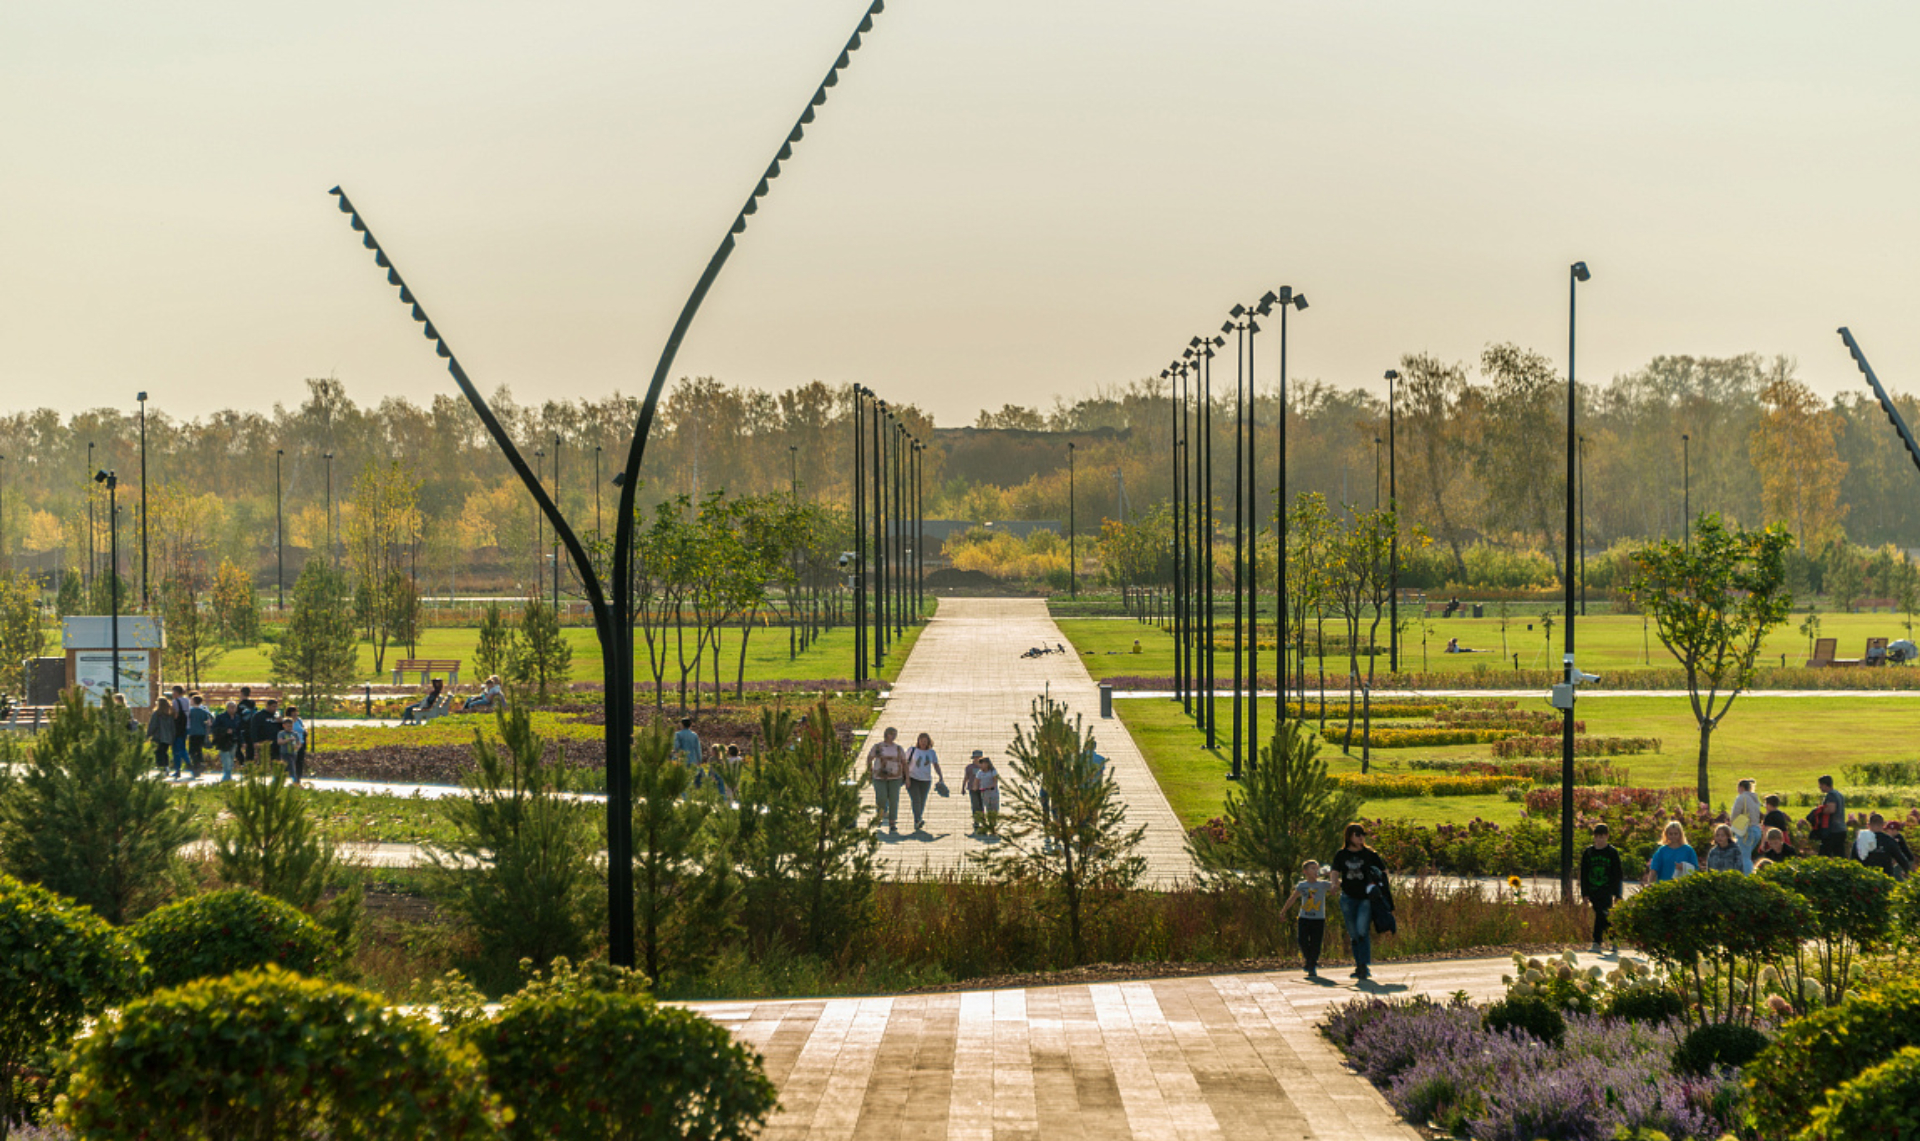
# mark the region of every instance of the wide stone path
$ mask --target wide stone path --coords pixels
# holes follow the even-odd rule
[[[1510,958],[1377,966],[1374,980],[1362,987],[1308,982],[1298,973],[1243,975],[911,996],[688,1004],[761,1052],[782,1104],[763,1136],[770,1141],[937,1141],[1102,1141],[1108,1139],[1276,1138],[1297,1141],[1408,1141],[1419,1137],[1365,1080],[1351,1073],[1315,1027],[1330,1005],[1364,994],[1467,993],[1477,999],[1498,997]]]
[[[1166,885],[1192,875],[1181,827],[1132,738],[1118,719],[1100,720],[1097,686],[1073,649],[1030,659],[1019,656],[1031,646],[1066,644],[1043,600],[943,598],[935,615],[918,638],[893,687],[875,731],[894,725],[906,746],[921,732],[931,735],[952,795],[929,797],[925,833],[911,836],[911,811],[903,790],[898,837],[882,833],[880,856],[889,877],[958,869],[993,841],[971,835],[970,805],[960,783],[972,749],[980,748],[994,759],[1005,785],[1010,779],[1009,749],[1016,724],[1027,726],[1033,700],[1045,691],[1085,717],[1127,806],[1128,822],[1147,826],[1142,852],[1149,860],[1148,881]],[[865,774],[864,745],[854,771]]]

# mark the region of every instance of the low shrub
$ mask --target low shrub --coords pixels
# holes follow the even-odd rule
[[[1558,760],[1505,759],[1501,760],[1418,759],[1407,761],[1407,768],[1416,771],[1448,772],[1463,775],[1503,775],[1523,779],[1532,784],[1558,786],[1562,778],[1562,766]],[[1624,785],[1628,778],[1627,770],[1603,761],[1575,759],[1574,769],[1576,785]]]
[[[1389,728],[1376,726],[1369,732],[1356,725],[1350,733],[1345,726],[1329,726],[1324,736],[1330,743],[1345,747],[1358,747],[1364,745],[1375,748],[1435,747],[1468,744],[1498,743],[1517,734],[1517,730],[1475,728]]]
[[[1858,993],[1839,1005],[1789,1021],[1744,1071],[1752,1090],[1752,1109],[1760,1136],[1771,1138],[1791,1137],[1805,1127],[1826,1094],[1906,1048],[1920,1046],[1920,982],[1903,980],[1872,990]]]
[[[1575,756],[1596,756],[1635,755],[1645,753],[1660,753],[1662,739],[1642,737],[1577,737],[1573,741]],[[1514,735],[1493,742],[1493,755],[1501,758],[1563,755],[1564,738],[1558,735],[1542,736],[1525,736]]]
[[[1549,710],[1526,710],[1444,709],[1433,714],[1433,720],[1443,725],[1453,727],[1476,727],[1510,729],[1533,734],[1543,734],[1561,730],[1563,725],[1562,714]],[[1575,720],[1575,734],[1584,734],[1586,730],[1584,721]]]
[[[152,971],[151,989],[160,989],[271,965],[304,975],[323,974],[338,959],[328,931],[287,902],[247,889],[230,889],[187,898],[158,909],[131,926],[130,932],[143,948]]]
[[[1799,1141],[1851,1141],[1858,1138],[1920,1138],[1920,1047],[1905,1047],[1885,1061],[1866,1070],[1827,1094],[1826,1103],[1814,1110],[1809,1126],[1798,1135]]]
[[[1920,761],[1865,761],[1843,765],[1842,771],[1849,789],[1849,801],[1853,800],[1852,789],[1858,786],[1909,786],[1920,785]]]
[[[488,1084],[514,1109],[506,1136],[588,1138],[692,1137],[728,1141],[754,1136],[778,1100],[757,1056],[736,1041],[727,1029],[689,1010],[659,1006],[645,996],[589,991],[511,1000],[494,1022],[471,1024],[465,1033],[485,1057]]]
[[[1697,1009],[1702,1022],[1730,1021],[1751,1024],[1756,1012],[1763,963],[1789,953],[1814,930],[1813,912],[1803,898],[1773,883],[1737,872],[1703,872],[1649,886],[1619,904],[1612,915],[1619,935],[1668,968],[1689,1000],[1687,1014],[1691,1018]]]
[[[76,1132],[89,1138],[291,1139],[320,1136],[371,1141],[393,1137],[482,1138],[495,1135],[494,1108],[473,1050],[442,1036],[432,1023],[388,1007],[373,994],[268,968],[156,992],[102,1018],[96,1030],[76,1043],[72,1083],[62,1116]]]
[[[1677,993],[1664,985],[1649,985],[1618,989],[1610,994],[1601,1011],[1607,1017],[1623,1021],[1658,1024],[1681,1018],[1686,1006]]]
[[[1544,998],[1530,995],[1508,997],[1492,1004],[1485,1011],[1484,1024],[1487,1029],[1497,1033],[1512,1030],[1522,1031],[1536,1039],[1557,1046],[1564,1039],[1566,1028],[1565,1016]]]
[[[1477,795],[1496,793],[1515,782],[1515,777],[1500,775],[1478,775],[1369,773],[1337,775],[1330,778],[1336,787],[1365,799],[1383,799],[1431,796],[1439,797]]]
[[[1769,1044],[1768,1036],[1751,1027],[1724,1023],[1709,1023],[1692,1029],[1674,1053],[1673,1066],[1677,1073],[1698,1076],[1709,1076],[1715,1066],[1725,1066],[1737,1069],[1744,1067]]]
[[[1774,863],[1758,872],[1760,878],[1793,892],[1812,908],[1811,956],[1807,945],[1796,946],[1792,952],[1799,996],[1807,994],[1808,958],[1814,959],[1825,1000],[1829,1003],[1842,1001],[1853,977],[1852,963],[1862,949],[1883,945],[1891,935],[1893,895],[1898,884],[1886,874],[1851,860],[1811,858]]]
[[[1920,876],[1911,876],[1895,890],[1891,903],[1891,928],[1898,937],[1910,944],[1920,944]]]

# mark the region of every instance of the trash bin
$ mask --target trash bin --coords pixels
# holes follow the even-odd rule
[[[1111,719],[1113,715],[1113,686],[1109,683],[1103,682],[1099,684],[1100,710],[1100,716],[1104,719]]]
[[[1484,604],[1472,604],[1472,617],[1478,619],[1484,617]]]

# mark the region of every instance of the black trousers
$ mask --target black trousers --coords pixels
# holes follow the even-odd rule
[[[1326,923],[1325,919],[1299,918],[1297,930],[1297,942],[1303,957],[1305,969],[1311,971],[1316,969],[1322,949]]]
[[[1610,929],[1610,910],[1617,900],[1615,896],[1588,896],[1587,901],[1594,910],[1594,917],[1592,941],[1597,944],[1605,941]]]

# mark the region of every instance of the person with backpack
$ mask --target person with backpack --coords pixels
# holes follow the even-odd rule
[[[1897,879],[1903,879],[1911,870],[1911,859],[1901,851],[1899,839],[1887,831],[1883,813],[1875,812],[1868,817],[1867,826],[1859,831],[1855,844],[1855,857],[1867,866],[1883,872]]]
[[[232,780],[239,735],[241,726],[236,702],[228,701],[223,710],[212,717],[209,729],[209,737],[222,768],[223,782]]]
[[[1846,829],[1847,819],[1844,795],[1836,790],[1831,776],[1824,775],[1818,778],[1818,785],[1823,795],[1820,803],[1815,806],[1806,819],[1810,830],[1810,841],[1816,844],[1819,856],[1842,857],[1846,855]]]
[[[1624,871],[1618,850],[1610,846],[1610,830],[1605,823],[1593,826],[1591,845],[1581,853],[1580,882],[1582,894],[1594,912],[1591,953],[1599,954],[1610,932],[1610,909],[1624,894]],[[1614,954],[1619,950],[1616,943],[1611,946]]]

